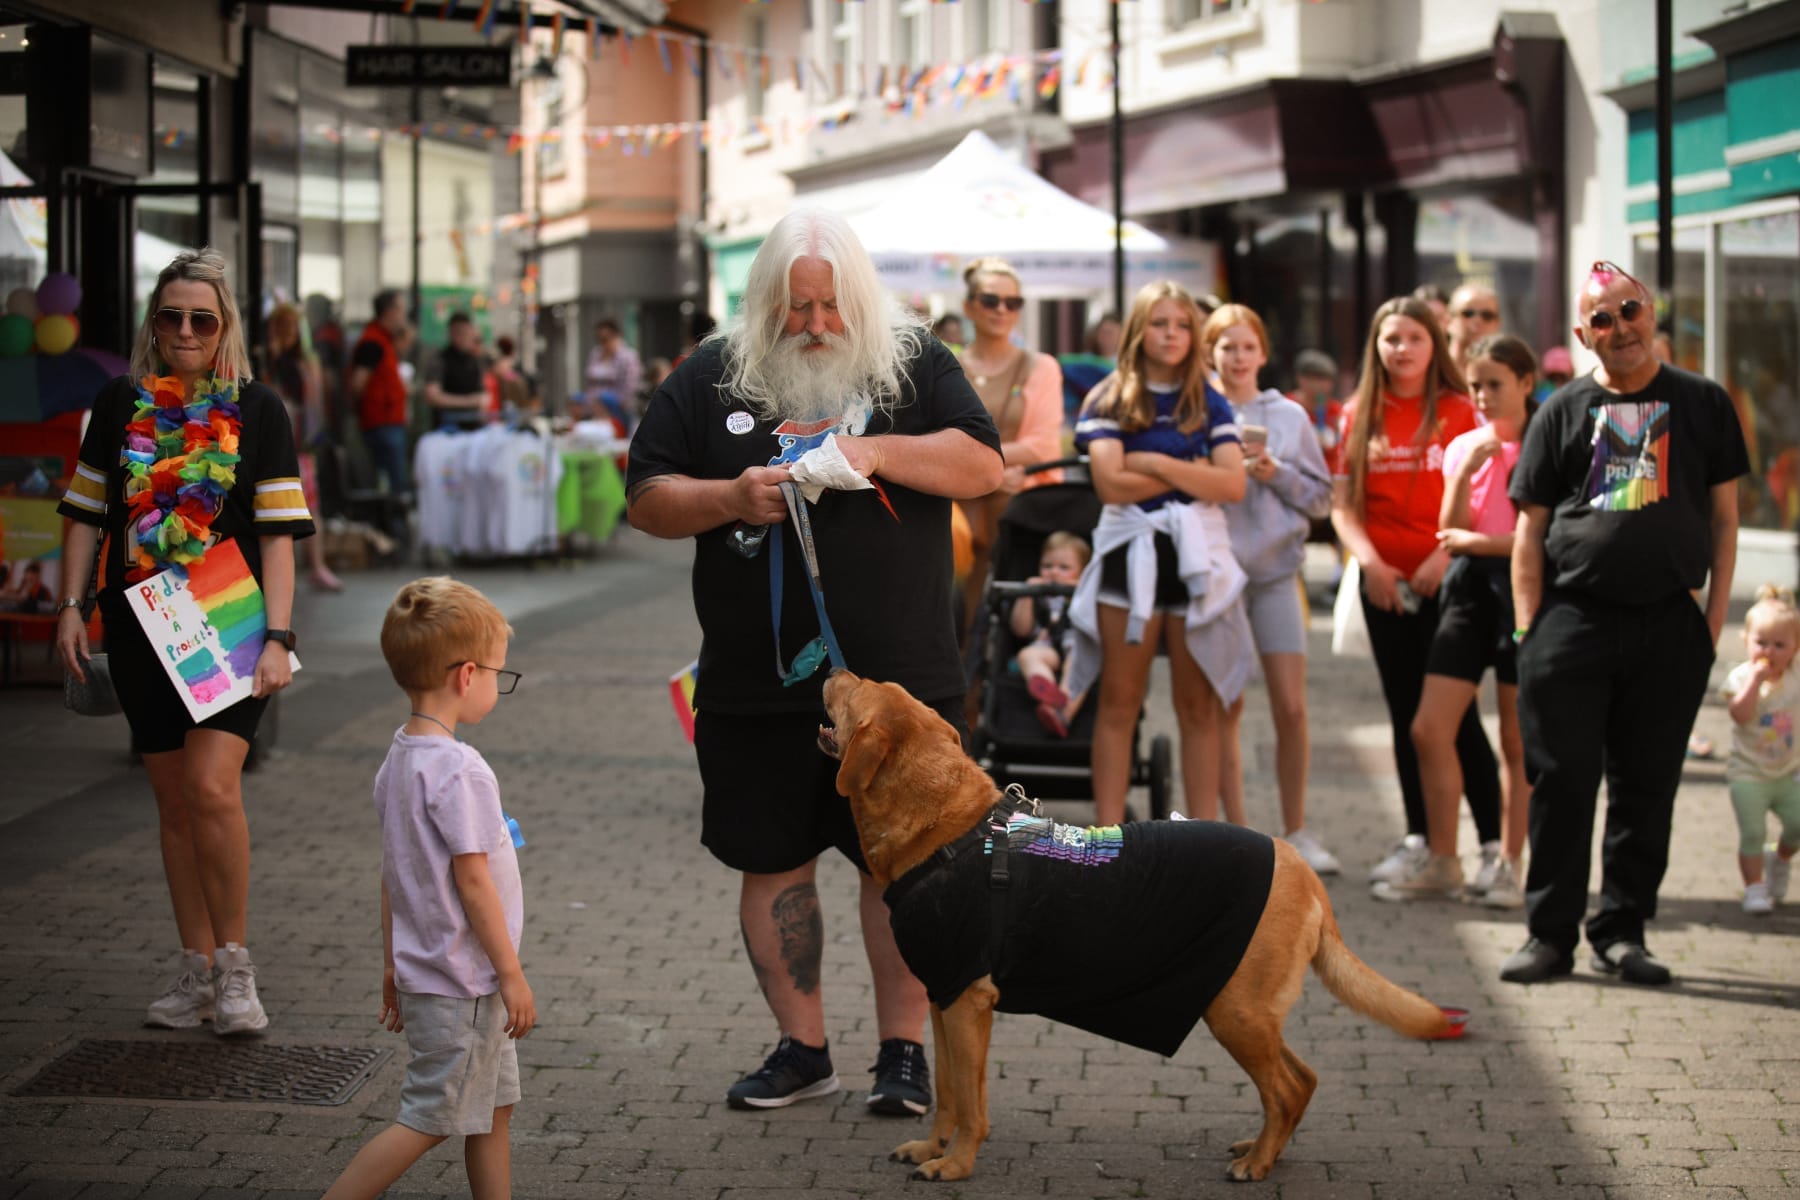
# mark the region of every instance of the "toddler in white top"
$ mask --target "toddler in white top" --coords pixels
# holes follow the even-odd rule
[[[1747,913],[1766,916],[1787,893],[1793,856],[1800,847],[1800,750],[1796,742],[1796,724],[1800,719],[1800,673],[1792,669],[1800,639],[1800,615],[1791,592],[1764,584],[1745,617],[1744,636],[1750,659],[1731,670],[1722,689],[1735,728],[1726,774],[1740,832],[1739,865],[1745,888],[1743,907]],[[1778,842],[1765,848],[1767,817],[1772,810],[1782,828]]]
[[[413,708],[376,777],[374,798],[382,829],[382,916],[385,956],[380,1023],[407,1034],[410,1053],[397,1122],[366,1143],[326,1195],[326,1200],[379,1196],[425,1152],[451,1136],[465,1136],[465,1159],[472,1195],[478,1199],[510,1196],[509,1114],[521,1095],[514,1039],[524,1037],[536,1022],[535,1002],[518,960],[523,911],[518,861],[494,774],[480,754],[455,736],[458,723],[479,723],[520,677],[504,667],[511,628],[497,608],[476,589],[445,577],[418,579],[400,589],[385,618],[381,636],[382,653]]]

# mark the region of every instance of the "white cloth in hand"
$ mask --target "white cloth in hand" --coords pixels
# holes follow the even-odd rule
[[[870,489],[873,485],[853,468],[841,450],[835,433],[828,434],[820,445],[802,455],[790,468],[791,479],[798,484],[807,503],[816,503],[823,491],[829,489],[849,491]]]

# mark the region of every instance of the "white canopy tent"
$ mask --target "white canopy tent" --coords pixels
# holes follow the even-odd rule
[[[849,219],[888,286],[901,293],[961,292],[960,270],[970,260],[985,255],[1000,255],[1018,270],[1028,295],[1078,295],[1110,290],[1113,278],[1114,224],[1112,216],[1065,193],[1013,159],[981,131],[971,131],[955,149],[884,202]],[[1216,290],[1217,262],[1216,249],[1205,243],[1159,234],[1129,220],[1124,223],[1127,292],[1157,279],[1172,278],[1199,292]]]

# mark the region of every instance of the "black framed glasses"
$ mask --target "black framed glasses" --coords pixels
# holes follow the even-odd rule
[[[1617,316],[1604,310],[1597,310],[1591,313],[1588,319],[1589,328],[1597,332],[1604,332],[1613,328],[1616,320],[1628,323],[1636,320],[1648,303],[1649,289],[1638,279],[1622,267],[1609,260],[1595,260],[1590,267],[1590,278],[1604,285],[1614,277],[1622,277],[1631,282],[1645,299],[1630,299],[1620,303]]]
[[[172,336],[181,332],[184,322],[190,325],[194,334],[201,338],[210,338],[218,333],[222,325],[221,317],[217,313],[207,310],[189,310],[172,307],[163,307],[156,311],[152,320],[153,328],[160,334]]]
[[[496,688],[499,695],[511,695],[522,678],[521,672],[473,663],[480,670],[492,671],[497,675]],[[459,668],[472,662],[472,660],[460,660],[446,666],[446,671]]]
[[[1022,296],[1001,296],[993,293],[981,292],[975,294],[973,298],[979,305],[990,310],[997,310],[1003,307],[1010,312],[1019,312],[1022,308],[1025,301]]]
[[[1644,302],[1636,299],[1627,299],[1619,305],[1618,320],[1627,323],[1635,322],[1645,306]],[[1614,315],[1604,310],[1595,310],[1590,315],[1588,321],[1589,327],[1596,332],[1605,332],[1613,328],[1615,321]]]

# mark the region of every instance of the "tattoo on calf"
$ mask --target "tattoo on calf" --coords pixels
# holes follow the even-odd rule
[[[770,909],[778,934],[781,959],[797,991],[810,995],[819,988],[822,962],[823,929],[816,887],[812,882],[790,887],[777,896]]]

